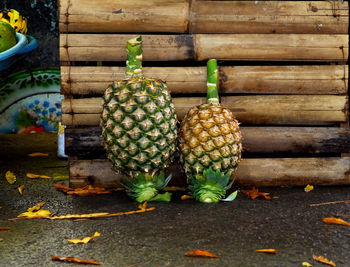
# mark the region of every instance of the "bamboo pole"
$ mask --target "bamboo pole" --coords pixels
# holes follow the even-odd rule
[[[347,94],[348,70],[348,65],[302,65],[300,66],[225,66],[219,67],[220,94],[244,93],[249,94]],[[61,93],[69,95],[102,95],[107,86],[114,81],[124,79],[125,77],[125,67],[101,67],[61,66]],[[206,82],[206,67],[144,67],[143,72],[145,77],[156,77],[166,81],[169,88],[172,94],[195,94],[200,93],[205,94]]]
[[[195,33],[314,33],[318,34],[331,33],[347,33],[348,26],[348,3],[339,1],[193,1],[190,9],[189,0],[150,0],[146,1],[140,0],[106,0],[102,1],[94,0],[81,0],[77,1],[61,0],[59,7],[59,24],[61,32],[171,32],[184,33],[188,32],[188,24],[190,24],[189,31]]]
[[[194,44],[196,60],[207,60],[211,58],[226,60],[283,61],[346,61],[348,57],[348,35],[325,35],[291,34],[275,34],[271,35],[253,34],[196,34],[194,37]]]
[[[149,0],[145,1],[139,0],[82,0],[76,1],[64,0],[60,0],[59,11],[60,32],[179,32],[177,33],[185,32],[188,26],[189,14],[189,0]]]
[[[197,33],[312,33],[316,34],[333,33],[348,33],[348,14],[349,6],[347,1],[343,2],[339,1],[195,1],[192,3],[190,27],[190,32]]]
[[[347,96],[321,95],[254,95],[250,96],[225,96],[221,98],[222,105],[230,108],[241,123],[248,124],[265,124],[314,125],[323,125],[333,123],[345,122],[348,120],[347,115]],[[99,124],[100,114],[102,111],[102,98],[96,97],[97,98],[65,99],[62,102],[62,123],[69,126],[78,125],[88,125],[93,126]],[[199,105],[206,102],[206,97],[174,97],[173,100],[178,118],[181,121],[188,111],[192,106]]]
[[[325,34],[319,35],[307,34],[199,34],[188,35],[143,35],[143,49],[145,61],[203,60],[214,58],[222,60],[250,60],[273,61],[328,61],[345,62],[348,58],[348,35],[333,35]],[[126,57],[125,48],[126,41],[134,37],[134,35],[120,34],[60,34],[60,59],[62,62],[73,61],[125,61]]]
[[[255,154],[296,154],[301,153],[305,154],[334,153],[342,153],[350,151],[350,128],[326,127],[240,127],[243,137],[244,155]],[[65,132],[65,142],[66,154],[77,157],[81,159],[90,158],[106,158],[106,153],[102,145],[101,131],[100,127],[84,127],[82,128],[67,128]]]
[[[308,184],[319,185],[350,185],[350,157],[329,157],[327,158],[260,158],[244,159],[241,161],[235,174],[235,183],[247,186],[304,186]],[[80,187],[86,184],[91,183],[97,186],[112,187],[120,187],[121,175],[116,174],[112,169],[111,163],[107,160],[100,159],[98,160],[70,160],[70,186],[76,187]],[[186,185],[186,180],[179,165],[175,164],[171,168],[174,178],[172,182],[173,185]]]

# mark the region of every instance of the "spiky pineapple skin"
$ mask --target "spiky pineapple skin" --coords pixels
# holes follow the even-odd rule
[[[131,178],[135,177],[141,173],[147,173],[153,175],[164,169],[172,161],[176,146],[177,131],[176,126],[176,117],[173,103],[166,84],[160,80],[152,79],[148,79],[141,77],[131,77],[131,78],[116,82],[107,88],[103,96],[103,110],[101,116],[100,124],[102,129],[103,142],[108,158],[112,163],[115,170]]]
[[[202,104],[195,107],[191,108],[181,123],[179,134],[179,140],[180,160],[188,179],[195,179],[210,167],[214,170],[219,170],[223,173],[234,172],[241,158],[242,144],[242,136],[239,128],[239,124],[230,110],[218,104],[209,103],[211,104]]]

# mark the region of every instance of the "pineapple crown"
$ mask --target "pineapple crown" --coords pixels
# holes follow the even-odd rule
[[[124,186],[128,195],[133,198],[138,202],[142,202],[150,200],[157,195],[158,191],[164,188],[168,184],[172,177],[171,173],[166,179],[163,172],[159,173],[161,174],[155,175],[151,175],[146,173],[144,174],[140,173],[134,178],[127,178],[123,179],[122,185]]]
[[[204,170],[203,174],[198,174],[190,179],[189,180],[189,187],[195,199],[201,202],[206,203],[212,203],[217,202],[223,198],[226,194],[226,190],[230,189],[234,181],[233,179],[231,183],[229,183],[231,173],[230,171],[223,173],[219,170],[214,171],[211,167],[208,170]]]
[[[126,50],[127,48],[126,74],[126,78],[135,77],[142,77],[142,38],[143,37],[139,36],[134,38],[127,41]]]
[[[211,59],[207,61],[207,103],[219,104],[218,85],[218,71],[217,60],[215,59]]]

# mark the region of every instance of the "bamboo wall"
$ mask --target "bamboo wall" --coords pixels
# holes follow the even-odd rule
[[[62,121],[66,126],[66,152],[69,156],[71,186],[79,186],[89,183],[111,187],[117,186],[121,178],[111,168],[102,146],[99,119],[102,108],[101,96],[109,83],[124,78],[125,45],[127,40],[139,34],[143,37],[144,76],[166,80],[172,95],[178,117],[182,119],[190,107],[204,102],[206,89],[206,59],[215,58],[219,60],[219,88],[222,104],[230,108],[241,123],[244,142],[243,159],[236,173],[236,182],[242,185],[270,186],[305,185],[309,183],[323,185],[350,184],[350,138],[348,92],[348,43],[349,6],[347,1],[232,1],[159,0],[59,0],[60,30],[61,92],[66,96],[62,103]],[[185,184],[185,178],[178,163],[174,163],[168,171],[174,174],[173,184]]]

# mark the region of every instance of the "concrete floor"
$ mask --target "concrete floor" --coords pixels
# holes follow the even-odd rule
[[[316,266],[326,266],[312,260],[312,255],[322,255],[336,262],[337,266],[350,266],[350,228],[345,226],[325,224],[321,218],[333,216],[338,213],[350,214],[350,204],[339,204],[310,207],[310,203],[350,199],[350,187],[317,187],[309,193],[305,193],[303,188],[259,188],[272,196],[271,200],[256,199],[252,200],[240,193],[235,201],[229,203],[203,204],[189,200],[183,201],[179,199],[183,192],[176,192],[171,203],[148,203],[156,209],[147,213],[89,220],[69,220],[53,221],[42,219],[8,221],[40,201],[45,201],[45,207],[57,215],[72,213],[111,212],[127,211],[137,209],[137,204],[129,199],[124,192],[114,192],[109,195],[83,197],[67,196],[53,187],[54,181],[41,179],[34,180],[24,177],[27,172],[49,175],[67,175],[67,161],[56,159],[56,136],[53,134],[24,135],[0,135],[0,223],[0,227],[11,227],[10,231],[0,231],[0,266],[69,266],[69,263],[55,262],[51,261],[51,256],[70,257],[99,261],[104,266],[140,267],[171,266],[300,266],[306,261]],[[196,249],[208,250],[220,257],[216,259],[185,257],[183,253]],[[102,234],[87,244],[70,244],[63,238],[81,238],[92,235],[96,230]],[[11,186],[3,177],[8,169],[17,175],[17,182]],[[260,254],[253,251],[262,248],[274,248],[279,250],[277,255]],[[50,157],[40,158],[31,158],[25,155],[33,152],[48,152]],[[21,197],[16,188],[25,184],[25,193]],[[350,218],[343,218],[349,222]]]

